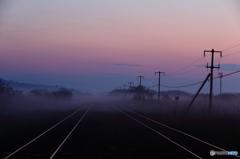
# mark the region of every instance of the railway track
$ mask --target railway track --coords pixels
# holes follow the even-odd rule
[[[18,158],[19,159],[23,158],[24,159],[38,158],[39,159],[44,158],[48,158],[52,159],[58,156],[61,150],[70,137],[71,135],[82,120],[94,103],[90,104],[86,104],[78,109],[74,112],[45,131],[30,141],[13,152],[7,155],[4,159]]]
[[[115,108],[124,114],[144,127],[150,130],[168,141],[172,143],[171,149],[173,149],[173,153],[174,153],[180,149],[190,154],[191,154],[192,158],[200,158],[198,159],[205,158],[211,158],[210,153],[211,150],[218,151],[228,151],[224,149],[202,140],[198,138],[188,134],[184,132],[173,128],[157,121],[140,114],[122,106],[114,104],[112,104]],[[228,156],[230,155],[226,156],[219,156],[217,157],[226,158],[240,158],[240,156],[234,156],[236,155]]]
[[[73,113],[42,133],[15,151],[10,152],[5,158],[31,159],[34,158],[40,159],[51,158],[67,159],[72,158],[211,158],[210,153],[211,150],[219,151],[220,150],[225,150],[214,145],[183,132],[163,124],[157,121],[140,114],[120,105],[111,105],[101,102],[84,105]],[[240,156],[217,156],[220,158],[235,158]]]

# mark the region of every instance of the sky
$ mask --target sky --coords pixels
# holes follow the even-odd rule
[[[211,50],[222,51],[223,57],[217,52],[214,56],[214,65],[220,64],[220,69],[214,69],[214,77],[218,77],[218,72],[225,74],[240,70],[240,46],[235,46],[240,44],[240,2],[236,0],[203,0],[199,1],[187,0],[137,0],[100,0],[69,0],[0,0],[0,78],[26,83],[50,85],[60,85],[68,88],[83,89],[92,92],[105,92],[122,87],[130,82],[139,85],[139,76],[145,76],[141,84],[157,91],[157,87],[150,87],[158,84],[158,77],[153,74],[159,71],[166,73],[161,78],[161,85],[170,86],[183,86],[202,81],[206,78],[209,71],[204,66],[211,63],[211,53],[207,53],[204,58],[204,50]],[[223,92],[239,92],[240,88],[239,82],[240,72],[223,78]],[[176,88],[161,87],[161,91],[172,90],[180,90],[192,93],[196,92],[200,85],[195,85],[190,87]],[[215,79],[214,84],[214,94],[219,93],[219,79]],[[204,87],[203,92],[209,92],[209,81]]]

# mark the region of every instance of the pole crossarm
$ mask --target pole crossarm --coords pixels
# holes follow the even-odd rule
[[[206,57],[206,52],[219,53],[220,53],[220,57],[222,57],[222,51],[215,51],[213,48],[211,51],[207,50],[204,50],[204,57]]]

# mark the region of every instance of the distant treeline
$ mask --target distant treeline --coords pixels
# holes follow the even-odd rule
[[[88,93],[83,93],[79,91],[73,89],[59,88],[59,89],[55,91],[51,91],[44,89],[34,89],[28,92],[26,95],[38,97],[51,98],[68,99],[70,99],[73,95],[90,96],[90,94]],[[18,90],[15,90],[6,83],[0,80],[0,95],[2,100],[5,97],[12,97],[20,95],[23,95],[23,92]]]
[[[27,92],[23,92],[18,90],[15,90],[6,83],[0,80],[0,117],[16,113],[23,113],[35,111],[53,110],[58,109],[56,110],[67,109],[71,109],[78,106],[82,103],[87,102],[93,98],[93,95],[88,93],[83,93],[79,91],[72,89],[60,88],[53,91],[52,90],[40,89],[34,89]]]
[[[110,92],[109,93],[110,96],[114,96],[112,95],[119,96],[131,94],[133,95],[133,99],[154,99],[152,98],[157,97],[158,92],[154,90],[152,90],[144,86],[134,86],[130,88],[125,90],[123,89],[115,89]],[[178,90],[171,91],[171,90],[169,91],[161,91],[161,97],[165,98],[165,99],[173,97],[191,97],[191,94],[189,93]]]
[[[115,89],[109,92],[109,96],[116,96],[123,97],[131,95],[131,98],[134,99],[140,100],[143,99],[153,99],[154,97],[157,98],[158,91],[152,90],[144,86],[134,86],[128,89]],[[178,97],[186,99],[192,98],[194,95],[190,93],[178,90],[170,90],[168,91],[161,91],[161,99],[169,100],[173,100],[176,98],[174,97]],[[240,93],[221,93],[223,94],[219,94],[212,96],[216,99],[231,100],[240,98]],[[209,94],[205,93],[201,93],[198,95],[198,99],[207,99],[209,98]]]

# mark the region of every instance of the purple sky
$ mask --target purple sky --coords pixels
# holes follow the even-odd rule
[[[203,58],[203,51],[213,49],[221,51],[240,43],[240,21],[239,0],[220,0],[214,1],[204,0],[200,1],[184,0],[180,1],[176,0],[146,1],[125,0],[121,1],[109,0],[98,1],[76,0],[69,1],[63,0],[28,0],[20,1],[14,0],[6,1],[0,1],[0,78],[26,83],[56,85],[61,85],[73,88],[99,92],[109,91],[117,87],[121,87],[129,82],[134,82],[135,86],[139,84],[138,75],[146,76],[142,83],[147,86],[157,85],[157,76],[153,77],[155,71],[163,71],[167,75],[161,79],[163,85],[174,86],[186,85],[204,80],[210,70],[199,66],[205,66],[208,61],[210,65],[210,56]],[[240,53],[228,55],[240,51],[240,46],[222,52],[224,57],[218,60],[219,54],[215,55],[215,64],[221,63],[221,71],[225,74],[235,71],[240,70]],[[240,88],[239,82],[240,74],[223,77],[223,91],[230,92],[239,92]],[[200,85],[178,89],[184,91],[195,92]],[[219,93],[219,78],[214,82],[214,93]],[[202,92],[209,92],[208,84]],[[214,76],[218,76],[217,68],[214,72]],[[192,65],[182,70],[177,71],[191,64]],[[170,89],[162,87],[161,91]],[[157,90],[157,86],[152,88]]]

